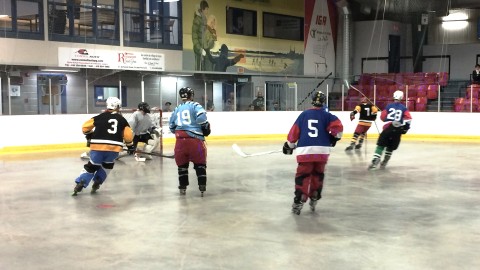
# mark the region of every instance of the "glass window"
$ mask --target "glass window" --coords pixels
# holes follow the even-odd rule
[[[291,40],[302,41],[304,40],[304,19],[300,17],[289,16],[264,12],[263,15],[263,36],[266,37]]]
[[[226,12],[226,21],[227,19],[226,25],[227,27],[226,32],[229,34],[234,34],[252,36],[257,36],[257,13],[256,11],[241,9],[237,8],[227,7]]]

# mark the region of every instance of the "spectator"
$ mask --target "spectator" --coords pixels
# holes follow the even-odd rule
[[[472,83],[475,84],[480,84],[480,65],[476,63],[475,68],[472,73]]]
[[[171,105],[172,105],[171,102],[167,102],[169,101],[165,102],[163,110],[163,112],[172,112]]]
[[[254,106],[254,110],[257,111],[264,111],[265,109],[265,101],[264,96],[262,91],[258,91],[257,94],[257,98],[252,101],[252,105]]]

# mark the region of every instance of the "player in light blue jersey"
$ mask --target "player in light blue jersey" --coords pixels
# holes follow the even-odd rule
[[[185,196],[187,186],[189,185],[188,172],[189,163],[192,162],[197,175],[199,188],[202,198],[206,188],[207,177],[206,172],[206,166],[207,150],[205,142],[205,138],[211,132],[205,109],[198,103],[193,101],[194,95],[194,91],[190,87],[180,88],[179,93],[182,103],[178,106],[174,110],[169,121],[169,127],[171,132],[175,134],[176,140],[174,152],[175,160],[178,167],[179,185],[180,194]]]

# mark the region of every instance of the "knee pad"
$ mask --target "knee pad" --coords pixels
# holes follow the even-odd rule
[[[295,178],[295,184],[298,186],[302,186],[303,184],[303,180],[309,175],[301,175]]]
[[[84,165],[84,168],[86,172],[90,173],[94,173],[100,169],[101,167],[101,166],[93,164],[89,161],[88,163]]]
[[[114,163],[109,163],[103,162],[102,165],[103,168],[109,170],[113,169],[114,165]]]
[[[206,174],[206,165],[204,164],[194,164],[194,168],[196,172],[197,176],[205,176]]]
[[[207,180],[206,169],[206,165],[204,164],[194,164],[194,169],[195,169],[199,185],[206,185]]]
[[[189,165],[187,164],[182,165],[178,166],[178,172],[179,176],[188,175],[188,169]]]

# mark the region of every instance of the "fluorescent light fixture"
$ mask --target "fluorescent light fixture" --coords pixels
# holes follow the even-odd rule
[[[166,76],[181,77],[189,77],[193,76],[193,74],[189,74],[173,73],[169,73],[165,75],[168,75]]]
[[[460,30],[466,28],[468,25],[468,15],[463,12],[453,12],[449,14],[449,15],[442,18],[442,27],[446,30]]]
[[[0,15],[0,18],[5,18],[9,17],[9,15]]]
[[[444,28],[446,30],[460,30],[465,28],[468,26],[468,22],[466,21],[446,21],[442,22],[442,28]]]
[[[43,67],[39,69],[41,70],[39,71],[50,72],[67,73],[73,73],[81,71],[79,70],[81,69],[71,68],[53,67]]]
[[[167,3],[168,2],[177,2],[180,0],[164,0],[163,2]],[[157,0],[157,2],[161,2],[161,0]]]
[[[468,20],[468,15],[462,12],[453,12],[449,14],[449,15],[442,18],[443,21],[464,21]]]

